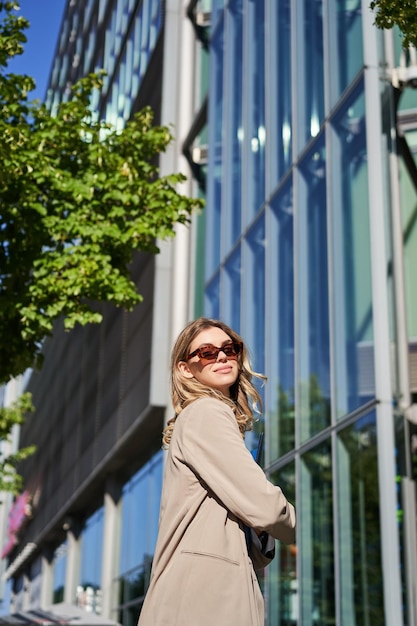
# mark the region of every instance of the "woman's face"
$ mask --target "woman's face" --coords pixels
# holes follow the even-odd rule
[[[183,376],[190,379],[194,378],[203,384],[214,389],[221,391],[224,395],[229,396],[229,389],[237,380],[239,373],[239,363],[236,355],[228,356],[222,351],[219,351],[216,359],[207,363],[197,355],[197,354],[186,361],[182,361],[178,363],[178,367]],[[197,349],[208,344],[220,348],[232,342],[232,338],[221,329],[216,327],[210,327],[200,332],[191,343],[188,354],[192,354]]]

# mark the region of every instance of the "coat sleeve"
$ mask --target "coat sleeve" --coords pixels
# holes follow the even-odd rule
[[[263,471],[254,460],[244,443],[232,410],[220,400],[213,398],[203,398],[193,402],[181,415],[178,442],[185,462],[190,468],[207,486],[231,513],[255,530],[261,531],[265,530],[275,538],[287,543],[292,543],[295,539],[295,508],[288,502],[280,488],[268,481]]]

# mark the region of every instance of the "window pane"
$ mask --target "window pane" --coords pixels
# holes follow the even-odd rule
[[[268,397],[270,433],[270,462],[292,449],[294,445],[294,270],[293,256],[294,252],[293,203],[293,190],[291,180],[272,201],[270,215],[268,244],[268,267],[273,268],[270,274],[268,319],[273,320],[268,329],[269,334],[268,347],[269,352]]]
[[[77,588],[77,605],[90,612],[100,614],[101,612],[101,580],[103,541],[104,515],[104,509],[100,507],[87,521],[81,537],[81,567],[80,582]]]
[[[265,361],[264,357],[265,351],[265,220],[263,214],[248,234],[246,239],[247,243],[246,250],[247,259],[245,265],[246,270],[245,275],[246,290],[245,305],[245,327],[243,333],[251,352],[252,365],[257,372],[265,372]]]
[[[241,249],[239,246],[227,261],[225,267],[223,278],[221,309],[221,318],[232,328],[238,333],[240,329],[240,306],[241,284]]]
[[[67,561],[67,543],[65,540],[55,551],[53,559],[53,603],[58,603],[63,601],[64,597],[64,593]]]
[[[329,60],[330,72],[329,85],[331,105],[334,105],[338,98],[362,68],[363,62],[362,19],[361,0],[340,0],[335,3],[328,3],[329,9]]]
[[[163,456],[162,451],[158,451],[147,464],[142,467],[123,488],[120,572],[119,578],[115,579],[113,585],[113,595],[118,598],[118,605],[114,606],[112,613],[122,625],[137,623],[139,613],[149,582],[152,562],[157,535],[159,517],[160,497],[162,486]]]
[[[246,147],[248,158],[248,174],[247,183],[249,191],[247,195],[247,223],[251,220],[264,201],[265,185],[265,81],[264,73],[265,57],[265,31],[264,2],[248,0],[247,7],[247,21],[246,28],[249,38],[247,42],[248,52],[248,66],[246,78],[248,87],[248,121]]]
[[[298,516],[301,532],[301,542],[299,555],[300,561],[300,577],[302,587],[300,595],[301,603],[301,623],[305,626],[322,626],[335,624],[334,571],[333,532],[333,504],[331,447],[329,442],[326,442],[304,455],[301,460],[301,476],[300,495],[298,499]]]
[[[296,626],[298,615],[298,595],[296,574],[297,570],[297,553],[295,545],[289,545],[279,542],[276,546],[277,550],[275,558],[267,569],[267,607],[268,623],[272,626]],[[270,479],[275,484],[280,486],[288,500],[297,508],[295,498],[295,464],[293,462],[271,475]]]
[[[370,237],[368,197],[368,178],[363,86],[362,84],[333,121],[332,144],[332,235],[333,245],[332,268],[333,278],[334,342],[336,393],[335,404],[338,418],[354,410],[374,396],[373,314],[372,309],[371,266],[369,242]]]
[[[298,149],[302,148],[311,138],[317,136],[324,117],[324,84],[323,61],[323,0],[304,0],[300,7],[300,14],[297,26],[297,42],[301,57],[300,61],[304,64],[303,71],[299,72],[299,76],[303,77],[304,83],[299,85],[299,94],[297,98],[298,107],[301,107],[299,123],[300,128]]]
[[[220,317],[220,302],[219,298],[220,282],[220,276],[218,272],[207,287],[205,293],[205,303],[204,305],[205,315],[210,318],[217,319]]]
[[[227,12],[227,22],[228,34],[227,39],[230,43],[225,57],[228,92],[226,96],[229,104],[225,113],[225,134],[226,140],[224,146],[227,171],[231,173],[225,177],[224,185],[225,193],[225,209],[222,216],[224,224],[224,241],[226,252],[230,249],[239,236],[241,228],[241,219],[242,199],[241,195],[242,149],[243,132],[242,125],[242,0],[233,0]]]
[[[361,419],[341,433],[338,439],[337,457],[338,461],[338,519],[340,539],[339,557],[340,561],[340,596],[341,626],[361,626],[365,624],[385,624],[381,561],[381,537],[379,509],[376,421],[374,412],[368,416]]]
[[[299,302],[298,312],[299,326],[298,330],[299,342],[298,354],[300,417],[301,440],[304,441],[330,424],[330,382],[329,337],[328,280],[326,194],[326,161],[323,138],[319,139],[300,165],[301,176],[299,188],[298,229],[297,227]]]
[[[162,452],[158,452],[125,486],[123,490],[121,554],[120,573],[126,572],[142,564],[153,555],[159,518],[159,505],[162,480]]]
[[[291,89],[292,80],[291,75],[291,40],[290,21],[291,17],[290,0],[269,0],[270,27],[270,44],[269,49],[271,73],[268,78],[271,90],[270,126],[268,130],[268,136],[273,146],[274,154],[269,154],[269,171],[271,188],[274,188],[291,164],[292,113],[291,108],[292,104]]]
[[[223,157],[222,149],[223,143],[223,34],[222,22],[210,46],[210,72],[209,87],[210,91],[209,106],[209,126],[210,132],[209,143],[210,144],[207,191],[207,204],[206,208],[207,224],[206,250],[207,254],[206,261],[207,278],[211,276],[220,261],[220,219],[222,203],[222,179]]]
[[[216,26],[215,25],[224,6],[225,2],[225,0],[212,0],[211,16],[212,22],[212,26]]]

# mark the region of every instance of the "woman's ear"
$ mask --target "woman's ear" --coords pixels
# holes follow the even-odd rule
[[[185,378],[190,379],[194,377],[186,361],[180,361],[177,365],[178,368],[180,372]]]

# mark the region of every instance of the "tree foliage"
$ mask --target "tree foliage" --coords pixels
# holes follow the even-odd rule
[[[411,45],[417,46],[417,4],[416,0],[373,0],[370,5],[371,9],[376,11],[375,23],[379,28],[388,29],[398,26],[403,35],[402,44],[405,49]]]
[[[14,493],[18,493],[22,486],[22,479],[16,472],[16,466],[35,451],[35,446],[30,446],[17,450],[8,452],[4,443],[12,444],[12,430],[14,425],[22,424],[26,416],[33,411],[33,407],[30,394],[26,393],[21,395],[19,399],[9,407],[0,407],[0,439],[3,443],[0,452],[0,491],[10,491]]]
[[[100,119],[90,108],[92,92],[103,87],[102,75],[97,74],[83,78],[73,87],[71,97],[51,114],[44,105],[30,100],[28,95],[34,87],[34,79],[7,72],[9,59],[22,52],[28,22],[15,14],[18,2],[0,2],[0,113],[0,384],[38,362],[42,340],[52,333],[54,322],[60,317],[68,330],[78,323],[101,322],[101,317],[94,306],[94,302],[107,302],[131,310],[141,299],[128,270],[134,251],[158,252],[155,241],[174,236],[176,223],[187,223],[193,210],[201,206],[201,201],[179,194],[176,187],[185,179],[181,173],[160,177],[156,164],[159,154],[165,150],[173,138],[168,128],[153,125],[152,112],[148,107],[138,113],[118,132]]]

